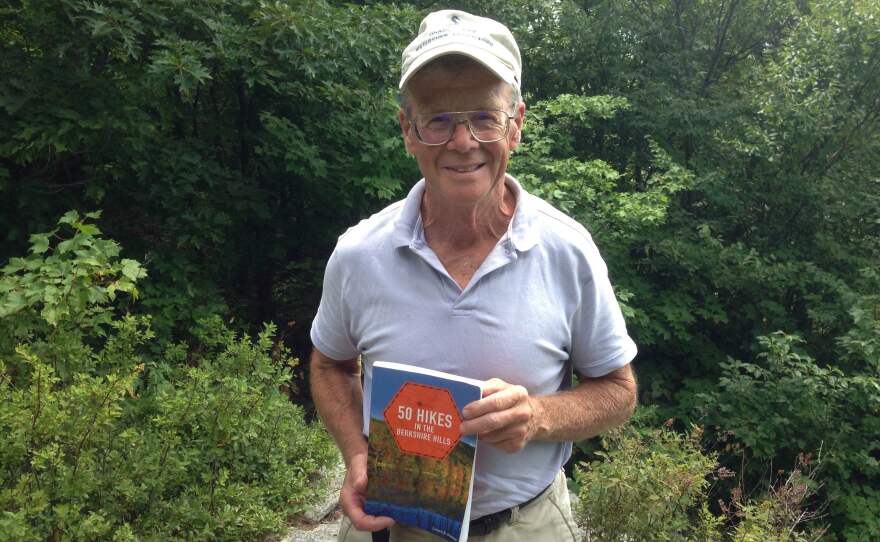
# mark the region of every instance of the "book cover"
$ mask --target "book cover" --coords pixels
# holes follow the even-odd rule
[[[368,485],[364,508],[367,514],[392,517],[399,523],[423,529],[451,541],[467,540],[477,439],[474,435],[461,435],[459,427],[462,420],[461,411],[466,404],[481,398],[483,382],[414,366],[387,362],[375,362],[373,366],[370,408],[368,467]]]

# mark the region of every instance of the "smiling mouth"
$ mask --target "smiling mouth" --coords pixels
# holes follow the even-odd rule
[[[478,164],[471,165],[465,166],[447,166],[444,168],[453,171],[457,173],[468,173],[476,171],[484,166],[483,162]]]

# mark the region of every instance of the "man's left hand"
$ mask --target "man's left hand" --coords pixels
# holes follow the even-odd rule
[[[462,412],[466,420],[461,424],[461,433],[466,434],[477,434],[481,442],[489,444],[510,453],[519,451],[535,436],[541,411],[539,403],[535,398],[529,396],[527,389],[523,386],[510,384],[498,378],[494,378],[487,381],[483,389],[483,398],[465,406]]]

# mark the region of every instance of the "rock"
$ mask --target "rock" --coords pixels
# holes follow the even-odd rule
[[[340,456],[336,464],[322,472],[320,484],[326,486],[325,493],[321,499],[303,513],[298,524],[289,528],[284,536],[280,539],[270,537],[266,542],[277,540],[281,542],[336,542],[342,514],[337,511],[338,499],[345,473],[345,468]]]
[[[345,473],[345,467],[341,459],[336,464],[320,476],[327,481],[327,492],[320,501],[304,512],[303,518],[309,522],[314,523],[318,523],[331,512],[334,510],[338,502],[339,492],[341,488]]]
[[[340,523],[342,515],[337,509],[339,492],[345,473],[344,463],[340,460],[335,466],[327,470],[326,475],[321,475],[328,480],[328,486],[327,493],[323,499],[304,513],[302,517],[303,521],[298,525],[290,528],[286,534],[277,542],[335,542],[339,533]],[[577,509],[579,499],[576,493],[569,491],[569,495],[573,511]],[[578,526],[578,540],[589,541],[590,537],[583,527]]]
[[[332,523],[323,523],[315,525],[313,529],[299,528],[291,530],[287,534],[280,542],[335,542],[339,531],[339,520]]]

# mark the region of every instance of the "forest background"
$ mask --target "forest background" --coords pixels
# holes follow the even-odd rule
[[[770,485],[781,473],[816,468],[806,506],[823,512],[827,540],[880,540],[880,3],[868,0],[772,0],[365,2],[218,0],[9,0],[0,7],[0,261],[0,432],[3,436],[0,529],[15,539],[138,539],[150,524],[158,537],[237,539],[257,532],[306,500],[314,473],[331,461],[332,446],[310,418],[307,378],[308,330],[319,300],[323,267],[339,233],[403,195],[420,175],[404,153],[395,114],[400,52],[429,10],[455,6],[504,21],[518,38],[523,57],[527,115],[523,142],[509,168],[526,187],[578,219],[591,231],[604,257],[640,354],[637,362],[643,427],[702,428],[698,445],[736,476],[715,481],[712,498]],[[600,442],[581,443],[578,458],[596,458]]]

